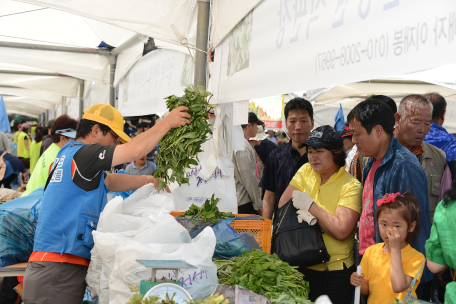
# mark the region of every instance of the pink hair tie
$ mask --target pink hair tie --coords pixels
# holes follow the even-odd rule
[[[396,194],[392,193],[388,194],[388,193],[383,196],[382,199],[378,200],[377,202],[377,206],[380,206],[384,204],[393,203],[395,202],[396,197],[401,196],[399,197],[404,197],[401,193],[397,192]]]

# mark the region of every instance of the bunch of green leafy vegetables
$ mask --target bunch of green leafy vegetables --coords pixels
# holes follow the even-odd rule
[[[213,194],[210,200],[206,200],[204,204],[200,208],[193,204],[190,207],[183,215],[186,219],[192,219],[193,224],[197,225],[201,224],[195,219],[204,219],[205,222],[210,221],[215,224],[218,223],[218,219],[226,219],[236,217],[230,212],[225,213],[219,211],[217,204],[220,200],[219,198],[215,198],[215,194]]]
[[[213,260],[218,269],[217,272],[220,284],[233,286],[238,285],[264,296],[268,298],[270,303],[296,304],[299,303],[312,303],[308,300],[309,290],[309,283],[303,280],[303,275],[295,269],[298,267],[292,267],[287,263],[280,260],[276,254],[271,255],[259,250],[255,249],[249,252],[244,252],[241,256],[233,258],[229,260]]]
[[[160,142],[160,152],[158,155],[158,165],[154,177],[164,177],[159,182],[159,192],[166,187],[167,183],[177,182],[180,185],[190,182],[188,178],[184,177],[185,169],[190,168],[190,165],[198,165],[198,160],[197,155],[201,151],[201,145],[209,139],[209,134],[213,134],[210,128],[211,125],[206,121],[209,117],[206,109],[211,106],[206,99],[211,93],[206,91],[200,84],[196,90],[192,87],[189,87],[184,90],[185,94],[181,97],[173,95],[166,98],[167,108],[171,111],[181,106],[185,106],[189,108],[188,113],[192,116],[190,119],[190,124],[172,129],[164,136]],[[172,169],[172,173],[168,175],[168,169]]]

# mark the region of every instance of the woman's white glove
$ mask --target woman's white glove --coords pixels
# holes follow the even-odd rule
[[[317,223],[317,219],[309,212],[304,210],[299,210],[297,211],[298,217],[298,222],[301,223],[304,221],[307,222],[309,226],[313,226],[314,225]]]
[[[293,206],[297,209],[306,211],[310,211],[309,210],[314,202],[314,201],[307,193],[296,190],[292,192]]]

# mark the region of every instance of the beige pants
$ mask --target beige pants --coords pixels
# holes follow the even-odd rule
[[[43,262],[30,262],[26,270],[23,283],[24,287],[22,300],[26,304],[81,304],[85,293],[86,285],[85,279],[88,268],[87,266],[65,263]]]

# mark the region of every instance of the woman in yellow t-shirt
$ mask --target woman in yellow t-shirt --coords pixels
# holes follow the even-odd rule
[[[298,209],[298,221],[305,221],[310,224],[316,218],[322,231],[323,239],[330,256],[329,262],[299,269],[309,283],[310,292],[309,297],[312,302],[321,295],[327,295],[333,303],[351,303],[354,288],[350,283],[350,276],[355,271],[354,256],[354,238],[356,225],[361,213],[361,203],[362,187],[358,180],[345,171],[345,154],[343,150],[343,140],[340,134],[330,126],[322,126],[311,132],[307,141],[299,146],[306,146],[309,162],[299,169],[281,198],[279,204],[279,209],[292,198],[294,207]]]
[[[416,290],[424,270],[425,256],[410,246],[409,241],[416,241],[420,228],[419,205],[414,197],[409,193],[397,194],[387,194],[377,202],[378,208],[375,215],[375,220],[378,224],[381,238],[385,241],[368,247],[361,261],[362,274],[353,273],[351,279],[352,286],[361,286],[361,294],[369,295],[367,304],[375,304],[394,303],[396,297],[403,301],[409,288],[416,299]],[[416,276],[416,281],[412,287],[412,281]]]

